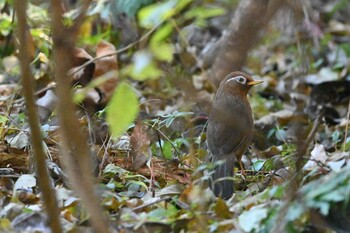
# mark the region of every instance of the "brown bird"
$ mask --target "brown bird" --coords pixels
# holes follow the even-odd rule
[[[263,81],[254,81],[252,77],[242,72],[232,72],[222,80],[213,102],[212,109],[209,118],[207,130],[207,143],[212,163],[223,159],[223,162],[215,168],[212,177],[212,188],[216,196],[226,199],[232,196],[234,189],[233,185],[234,163],[237,158],[243,172],[241,161],[242,156],[252,141],[253,133],[253,124],[252,111],[248,100],[247,95],[251,87]]]

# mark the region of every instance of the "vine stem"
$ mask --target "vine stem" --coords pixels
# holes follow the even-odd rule
[[[345,133],[343,145],[342,151],[345,152],[346,144],[348,133],[349,120],[350,116],[350,98],[349,100],[348,109],[347,113],[347,117],[346,120],[347,118],[346,124]]]

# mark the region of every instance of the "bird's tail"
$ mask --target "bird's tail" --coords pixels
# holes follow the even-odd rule
[[[212,176],[212,182],[211,186],[213,190],[215,195],[224,199],[227,199],[231,197],[234,191],[234,184],[233,180],[234,170],[234,164],[235,160],[234,156],[228,156],[224,161],[224,162],[216,166],[216,167]]]

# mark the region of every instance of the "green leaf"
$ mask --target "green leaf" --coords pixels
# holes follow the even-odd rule
[[[113,164],[109,164],[104,168],[103,173],[104,178],[110,178],[117,174],[123,174],[127,172],[127,171],[120,167],[116,166]]]
[[[338,46],[341,48],[342,48],[347,56],[350,57],[350,45],[347,43],[343,43]]]
[[[8,120],[8,118],[6,116],[2,115],[0,115],[0,125],[3,124],[5,124]]]
[[[218,7],[197,7],[190,10],[185,13],[184,18],[188,20],[189,19],[195,18],[204,19],[212,17],[219,16],[226,13],[226,11],[224,8]]]
[[[136,80],[143,81],[147,79],[154,79],[159,77],[162,75],[162,71],[157,67],[153,60],[153,56],[151,52],[146,50],[143,50],[136,52],[133,57],[133,64],[127,66],[121,71],[122,75],[126,76],[130,76],[132,78]]]
[[[133,79],[135,80],[142,81],[149,79],[154,79],[158,78],[162,75],[162,71],[158,69],[154,63],[150,63],[150,64],[142,69],[143,70],[138,71],[135,69],[135,65],[131,65],[127,66],[122,70],[122,74],[129,76]]]
[[[277,128],[273,128],[269,130],[267,134],[267,139],[270,139],[271,138],[274,133],[275,135],[276,129]]]
[[[144,182],[140,181],[130,180],[128,184],[128,188],[129,192],[130,190],[137,191],[135,190],[134,190],[130,187],[133,185],[139,186],[143,187],[146,191],[148,191],[148,187]]]
[[[293,203],[288,209],[287,211],[286,218],[289,221],[293,221],[297,219],[304,213],[305,209],[306,206],[300,203]]]
[[[271,198],[282,198],[284,193],[284,188],[281,184],[280,186],[273,186],[269,191],[268,193]]]
[[[165,123],[165,125],[168,129],[172,123],[172,122],[176,119],[174,118],[187,116],[193,114],[192,112],[184,112],[174,111],[174,112],[170,114],[160,115],[159,116],[163,118],[166,118],[160,122],[159,121],[159,125],[162,127]]]
[[[13,28],[13,27],[11,18],[12,17],[5,13],[1,13],[0,16],[0,33],[2,36],[6,36],[10,33]]]
[[[164,156],[166,159],[172,159],[173,155],[173,148],[170,142],[169,141],[165,141],[163,145],[163,149],[162,147]]]
[[[143,8],[139,11],[138,16],[140,23],[141,26],[145,28],[151,28],[156,26],[168,18],[173,14],[174,8],[176,6],[177,2],[178,1],[172,0],[162,3],[157,3],[147,6]]]
[[[286,233],[300,233],[300,229],[298,228],[297,224],[296,224],[293,222],[287,222],[285,229]]]
[[[335,130],[331,136],[332,138],[332,142],[335,143],[339,142],[339,141],[341,137],[341,132],[337,130],[336,131]]]
[[[320,210],[321,214],[325,216],[328,215],[330,207],[330,204],[332,203],[328,202],[317,202],[315,206],[317,208]]]
[[[256,207],[252,207],[249,211],[245,211],[239,216],[238,221],[239,219],[239,224],[245,232],[250,232],[254,230],[257,232],[259,232],[261,225],[260,226],[261,221],[265,219],[268,215],[268,213],[267,209]]]
[[[276,139],[280,141],[285,141],[287,136],[286,131],[283,129],[278,129],[277,131],[276,129],[275,135]]]
[[[257,160],[253,162],[253,166],[252,167],[254,171],[260,171],[264,165],[266,161],[267,160]]]
[[[188,139],[189,138],[185,138],[181,137],[176,139],[173,141],[173,145],[174,144],[176,148],[179,148],[183,145],[185,145],[189,147],[191,146],[191,144]]]
[[[166,222],[171,221],[171,219],[175,218],[178,212],[178,210],[173,205],[169,204],[168,204],[166,209],[164,208],[158,208],[151,211],[147,214],[148,220],[149,221],[160,222],[158,221]]]
[[[167,43],[159,43],[161,44],[151,46],[151,50],[156,58],[161,61],[171,62],[173,58],[174,49],[172,45]]]
[[[178,13],[183,9],[190,3],[193,1],[191,0],[171,0],[161,3],[157,3],[150,5],[147,6],[141,9],[138,13],[138,18],[141,26],[145,28],[150,28],[148,29],[155,27],[159,25],[164,21],[168,19],[177,13]]]
[[[107,188],[111,190],[120,189],[122,189],[124,186],[125,185],[120,182],[115,181],[113,178],[113,176],[109,176],[111,177],[109,182],[106,185]]]
[[[163,27],[158,28],[156,32],[152,35],[150,43],[152,44],[150,45],[158,44],[156,43],[162,42],[167,38],[168,38],[171,33],[172,33],[173,29],[173,25],[169,23],[167,23],[162,26]]]
[[[145,0],[129,1],[121,0],[116,1],[114,0],[112,6],[113,6],[113,10],[117,13],[125,12],[129,17],[134,17],[139,9],[144,6],[148,5],[153,2],[151,1],[153,0]],[[100,1],[103,2],[105,1]],[[98,2],[100,2],[99,0]]]
[[[122,81],[118,86],[114,94],[113,95],[109,105],[107,108],[106,113],[107,114],[106,119],[110,126],[111,131],[113,136],[117,137],[121,135],[129,126],[135,119],[139,111],[139,103],[138,98],[136,94],[130,85]]]
[[[337,189],[322,196],[321,200],[332,202],[338,202],[343,201],[345,197],[344,193],[340,192],[342,191],[341,189]]]
[[[186,6],[192,2],[192,0],[180,0],[180,1],[176,7],[175,9],[175,13],[177,13],[184,9]]]

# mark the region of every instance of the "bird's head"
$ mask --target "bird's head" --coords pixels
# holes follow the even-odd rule
[[[239,71],[234,71],[236,72],[233,72],[228,75],[221,81],[219,89],[223,90],[235,95],[241,95],[246,96],[253,85],[255,85],[259,84],[263,82],[262,80],[255,80],[250,76],[244,73]]]

